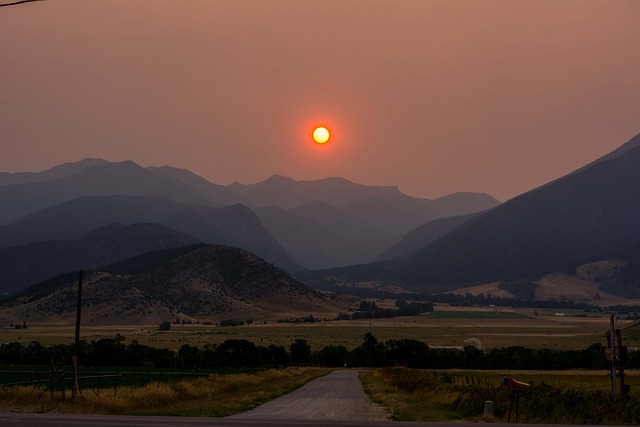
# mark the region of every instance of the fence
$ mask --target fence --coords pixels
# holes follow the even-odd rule
[[[119,387],[134,387],[156,382],[159,386],[163,382],[173,381],[191,377],[207,376],[213,374],[224,374],[233,373],[229,370],[204,370],[198,371],[194,369],[177,369],[168,371],[156,368],[106,368],[92,367],[78,370],[78,381],[81,389],[90,390],[99,395],[101,389],[110,389],[116,395]],[[0,387],[23,386],[30,386],[42,388],[42,394],[49,392],[53,395],[55,393],[60,393],[64,396],[67,390],[71,389],[73,374],[71,368],[61,368],[53,366],[13,366],[0,369]]]

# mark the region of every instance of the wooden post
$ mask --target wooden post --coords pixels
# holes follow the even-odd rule
[[[616,354],[615,325],[614,327],[615,315],[612,313],[610,323],[610,337],[609,341],[611,350],[611,371],[612,393],[614,395],[617,393],[616,388]]]
[[[73,376],[72,397],[72,401],[75,401],[76,397],[80,395],[80,390],[78,382],[78,366],[77,364],[78,350],[80,338],[81,305],[83,271],[81,270],[79,273],[78,291],[77,302],[77,314],[76,319],[75,338],[75,342],[74,355],[72,358]]]

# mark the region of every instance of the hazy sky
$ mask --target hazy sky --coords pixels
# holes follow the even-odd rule
[[[132,159],[144,166],[168,165],[187,168],[218,184],[258,182],[276,173],[303,180],[339,175],[367,185],[396,185],[407,194],[430,198],[460,191],[484,191],[504,200],[559,177],[611,151],[640,132],[640,0],[317,0],[48,0],[0,9],[0,171],[39,171],[59,163],[97,156],[113,161]],[[332,139],[322,147],[311,142],[313,125],[326,124],[332,132]]]

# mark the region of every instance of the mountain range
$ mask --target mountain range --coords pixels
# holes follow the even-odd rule
[[[402,237],[401,233],[415,224],[462,210],[479,211],[498,204],[497,200],[485,194],[462,193],[431,201],[407,196],[394,187],[369,187],[340,178],[312,181],[297,181],[277,175],[257,184],[224,186],[211,183],[187,170],[167,166],[144,168],[130,161],[112,163],[101,159],[86,159],[76,163],[66,163],[38,173],[0,173],[0,249],[4,255],[0,260],[0,294],[7,294],[27,287],[45,278],[45,274],[59,274],[72,269],[90,268],[113,259],[112,253],[83,257],[76,256],[83,244],[82,236],[113,224],[127,226],[138,223],[157,224],[188,236],[192,241],[235,246],[249,250],[268,261],[291,272],[368,262]],[[120,253],[127,256],[139,255],[144,251],[166,248],[166,241],[161,239],[156,245],[127,245]],[[381,226],[382,218],[388,218],[389,226]],[[153,232],[145,240],[151,244],[154,238]],[[363,206],[370,206],[369,211],[359,211]],[[55,256],[47,256],[47,252],[56,251]],[[412,211],[411,206],[418,206],[419,210]],[[24,256],[34,250],[34,256]]]
[[[153,275],[167,275],[141,260],[151,251],[193,247],[198,242],[245,249],[313,287],[331,283],[343,286],[380,283],[419,292],[448,291],[493,283],[528,287],[533,295],[542,282],[561,288],[562,279],[577,276],[606,292],[630,298],[640,297],[640,222],[636,221],[640,203],[640,134],[620,148],[563,177],[502,203],[483,193],[460,193],[432,200],[413,198],[402,193],[395,187],[364,186],[339,177],[305,182],[276,175],[258,184],[215,185],[186,170],[168,167],[144,168],[132,162],[112,163],[97,159],[61,165],[40,173],[0,174],[0,218],[0,293],[31,292],[35,283],[71,270],[90,269],[131,292],[160,300],[151,290],[121,282],[119,267],[100,267],[118,261],[125,266],[133,256],[142,281],[154,282]],[[199,256],[184,258],[196,263],[188,268],[224,270],[235,257],[213,256],[226,262],[215,266]],[[192,316],[201,312],[215,312],[211,306],[197,309],[171,306],[162,312]],[[199,276],[202,287],[220,278]],[[50,289],[52,282],[44,281],[36,289]]]

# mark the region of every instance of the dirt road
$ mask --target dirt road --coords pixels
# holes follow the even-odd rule
[[[365,393],[358,378],[358,372],[354,370],[340,370],[308,383],[297,390],[260,406],[250,411],[230,417],[236,419],[254,419],[273,420],[277,419],[302,420],[337,420],[360,421],[383,421],[389,419],[383,409],[373,404]]]

